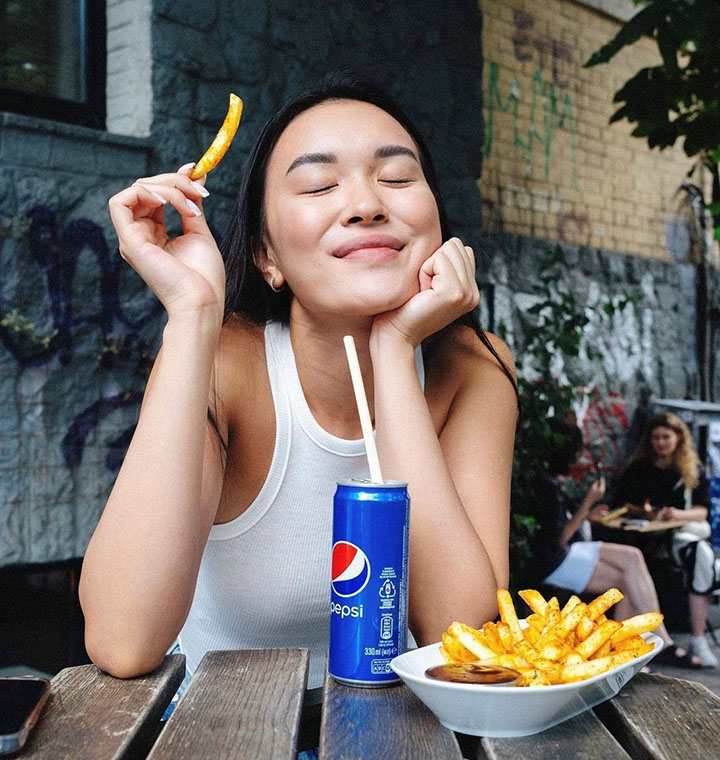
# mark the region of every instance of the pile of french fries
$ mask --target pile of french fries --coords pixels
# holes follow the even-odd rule
[[[485,623],[481,631],[455,621],[442,636],[441,653],[448,663],[471,662],[510,668],[521,673],[520,686],[543,686],[576,682],[598,675],[651,651],[654,645],[642,639],[641,634],[656,629],[664,619],[660,612],[650,612],[634,616],[621,622],[606,618],[605,613],[624,596],[617,588],[611,588],[586,605],[574,594],[561,610],[556,596],[546,600],[537,590],[523,590],[518,593],[532,611],[522,628],[509,592],[503,589],[498,590],[497,597],[501,621]]]

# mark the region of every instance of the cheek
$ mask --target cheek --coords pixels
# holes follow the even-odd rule
[[[316,250],[317,244],[326,226],[324,222],[325,216],[319,208],[307,207],[293,207],[291,203],[267,210],[267,228],[269,237],[272,241],[277,262],[281,267],[291,265],[293,260],[302,260],[304,252]],[[287,219],[292,219],[292,223],[288,224]]]
[[[407,221],[420,231],[429,234],[435,234],[439,240],[441,237],[439,215],[436,202],[429,190],[427,192],[417,196],[408,195],[402,199],[402,212]]]

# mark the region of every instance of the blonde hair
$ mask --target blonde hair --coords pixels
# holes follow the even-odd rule
[[[701,466],[700,460],[695,448],[692,436],[689,429],[680,417],[671,412],[657,414],[651,418],[645,431],[630,459],[628,464],[640,460],[652,461],[656,457],[651,441],[652,432],[659,427],[664,427],[673,431],[678,437],[678,443],[672,457],[672,465],[678,471],[685,486],[689,489],[693,489],[698,485]]]

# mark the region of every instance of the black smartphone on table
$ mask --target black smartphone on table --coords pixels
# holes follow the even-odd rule
[[[24,676],[22,677],[0,677],[0,755],[8,755],[18,752],[24,745],[30,732],[36,723],[50,692],[51,682],[45,678]]]

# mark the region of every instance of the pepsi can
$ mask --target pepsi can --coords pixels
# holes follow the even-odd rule
[[[378,687],[389,685],[400,680],[390,668],[390,660],[406,650],[407,628],[407,593],[409,506],[407,483],[389,480],[379,484],[363,480],[339,481],[334,499],[329,654],[328,671],[337,681],[355,686]]]

